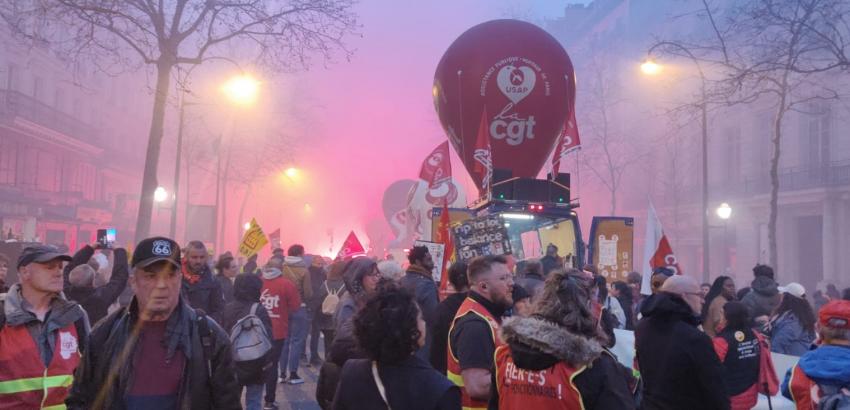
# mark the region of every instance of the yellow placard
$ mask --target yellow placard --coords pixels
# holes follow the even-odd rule
[[[239,253],[247,258],[249,258],[259,252],[268,242],[268,240],[262,229],[258,224],[254,218],[252,218],[249,229],[245,233],[239,247]]]

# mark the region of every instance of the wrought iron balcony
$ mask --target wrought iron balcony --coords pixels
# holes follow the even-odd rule
[[[54,130],[83,142],[94,145],[100,145],[98,130],[94,127],[30,96],[16,91],[0,89],[0,115],[11,119],[18,117],[47,128]]]

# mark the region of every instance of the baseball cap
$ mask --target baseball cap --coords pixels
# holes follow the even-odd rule
[[[800,283],[792,282],[787,285],[778,287],[778,290],[781,292],[790,294],[796,297],[801,298],[807,293],[805,289]]]
[[[531,296],[523,286],[518,285],[514,285],[512,289],[512,298],[515,303],[522,300],[530,298]]]
[[[181,252],[178,244],[171,239],[163,237],[155,237],[145,239],[138,243],[134,251],[131,264],[133,268],[140,267],[144,268],[154,263],[162,261],[170,261],[177,269],[181,268]]]
[[[51,261],[55,259],[59,259],[63,261],[69,262],[73,259],[59,250],[56,246],[50,245],[35,245],[24,248],[17,262],[17,268],[27,265],[34,262],[39,263],[43,263]]]
[[[819,322],[822,326],[826,326],[832,328],[837,328],[850,329],[850,301],[842,300],[833,300],[824,305],[819,312],[818,317]]]

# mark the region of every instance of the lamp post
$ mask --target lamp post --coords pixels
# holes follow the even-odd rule
[[[728,231],[728,221],[732,215],[732,209],[728,203],[724,202],[716,209],[716,215],[723,221],[724,225],[723,241],[724,247],[724,260],[727,265],[729,262]]]
[[[188,81],[191,74],[198,65],[194,65],[187,70],[183,78],[184,85],[181,89],[180,97],[178,127],[176,154],[174,177],[174,203],[171,216],[169,233],[172,239],[176,239],[177,211],[177,205],[179,197],[180,170],[182,159],[183,137],[185,122],[185,111],[187,106],[198,105],[204,105],[200,103],[188,102],[186,96],[191,93],[185,85]],[[240,97],[230,99],[240,105],[246,105],[252,102],[258,92],[259,82],[247,83],[253,87],[253,93],[244,93],[244,88],[245,80],[242,81],[243,86],[231,87]],[[244,79],[253,78],[246,74],[244,70],[239,63],[234,60],[224,57],[213,57],[208,59],[224,60],[237,68],[241,74],[234,78],[242,78]],[[219,202],[218,194],[219,186],[217,185],[215,228],[216,235],[217,234]],[[186,215],[188,219],[188,196],[187,203]],[[219,138],[219,149],[221,146],[221,135]],[[252,100],[246,104],[246,99]],[[225,84],[225,88],[232,80]],[[218,241],[216,237],[216,246],[218,245]]]
[[[701,81],[701,100],[699,104],[701,119],[701,145],[702,167],[702,235],[703,257],[703,281],[708,282],[710,273],[709,230],[709,210],[708,199],[709,195],[708,178],[708,145],[707,102],[706,78],[698,59],[692,52],[685,47],[679,44],[671,42],[659,42],[651,47],[647,52],[648,58],[641,66],[642,72],[647,75],[656,75],[661,72],[662,67],[651,59],[651,55],[655,49],[662,46],[669,47],[674,47],[684,52],[696,67]]]

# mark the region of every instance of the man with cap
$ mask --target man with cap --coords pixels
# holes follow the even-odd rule
[[[850,301],[834,300],[823,306],[818,315],[818,329],[819,339],[817,343],[819,347],[804,354],[795,366],[788,370],[782,386],[782,395],[795,402],[797,410],[832,409],[843,409],[850,405]]]
[[[90,348],[76,374],[75,380],[66,403],[69,409],[150,409],[164,410],[190,409],[240,409],[240,390],[237,384],[235,367],[231,357],[228,335],[212,320],[191,308],[181,297],[181,253],[177,243],[167,238],[156,237],[143,240],[136,246],[131,262],[132,274],[129,281],[135,295],[129,306],[110,314],[93,329],[90,340]]]
[[[72,259],[51,245],[37,245],[24,248],[17,262],[18,282],[11,287],[4,301],[0,301],[0,409],[34,409],[61,406],[66,398],[74,373],[80,362],[82,353],[86,348],[90,328],[86,312],[76,303],[66,300],[62,294],[63,286],[62,267]]]
[[[703,303],[700,286],[693,278],[680,275],[674,275],[666,279],[655,295],[645,303],[642,311],[644,316],[637,325],[635,333],[636,358],[644,385],[642,408],[647,410],[662,409],[721,410],[731,408],[723,378],[723,368],[714,350],[712,340],[699,329],[701,308]]]

